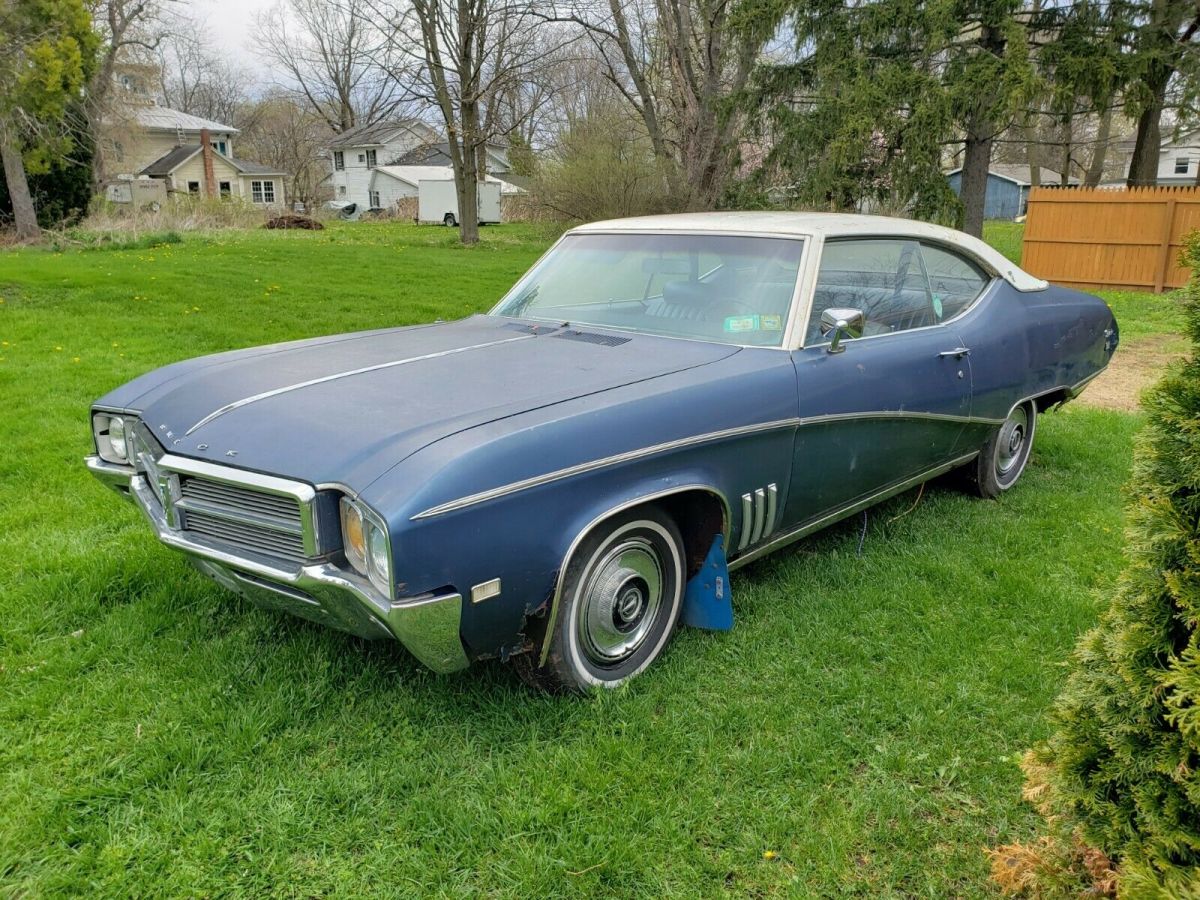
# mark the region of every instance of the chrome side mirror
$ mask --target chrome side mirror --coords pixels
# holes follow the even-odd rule
[[[823,336],[830,338],[829,353],[838,353],[844,351],[842,344],[842,338],[858,338],[863,335],[865,324],[865,317],[862,310],[850,308],[830,308],[822,311],[820,323],[820,331]]]

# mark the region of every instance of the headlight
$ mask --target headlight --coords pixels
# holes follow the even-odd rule
[[[347,497],[343,497],[340,505],[344,552],[351,567],[360,574],[367,576],[380,591],[387,596],[391,596],[391,574],[390,545],[386,527],[359,504]]]
[[[129,450],[128,433],[132,426],[132,420],[122,416],[105,413],[98,413],[93,416],[93,428],[98,454],[104,461],[126,465],[129,461]]]

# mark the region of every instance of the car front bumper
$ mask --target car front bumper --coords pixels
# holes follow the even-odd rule
[[[262,607],[281,610],[366,638],[396,638],[421,662],[436,673],[446,673],[465,668],[469,662],[459,635],[463,601],[458,593],[422,595],[390,601],[380,595],[366,582],[327,562],[304,565],[295,570],[282,569],[229,551],[172,527],[145,476],[128,467],[115,465],[91,455],[85,460],[89,471],[103,483],[132,500],[144,514],[162,543],[183,552],[197,569],[224,586]]]

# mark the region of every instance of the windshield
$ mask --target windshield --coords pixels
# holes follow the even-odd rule
[[[742,345],[781,346],[787,326],[803,247],[801,239],[685,234],[614,233],[569,235],[510,291],[492,312],[497,315],[606,327]]]

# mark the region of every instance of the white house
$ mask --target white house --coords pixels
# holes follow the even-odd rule
[[[420,146],[436,143],[440,136],[433,128],[416,119],[404,119],[353,127],[337,136],[329,145],[331,172],[329,182],[332,187],[335,200],[373,206],[370,195],[374,173],[377,168],[397,163],[401,157]]]
[[[1163,141],[1160,146],[1157,183],[1161,185],[1193,185],[1198,183],[1198,167],[1200,167],[1200,129]]]

